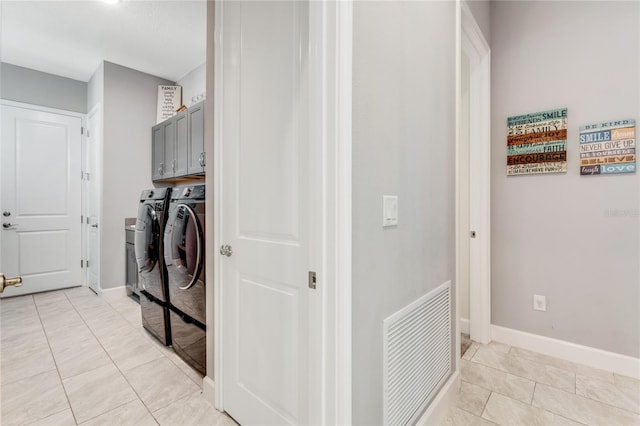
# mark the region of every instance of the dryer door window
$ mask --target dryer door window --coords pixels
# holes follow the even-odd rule
[[[186,290],[195,285],[200,277],[203,267],[204,249],[202,227],[193,206],[182,203],[176,206],[169,220],[165,237],[165,262],[169,271],[171,287],[178,287],[182,290]]]
[[[135,243],[134,247],[139,273],[144,274],[153,271],[158,263],[160,247],[160,225],[158,216],[155,210],[149,204],[140,209],[136,223],[135,238]]]

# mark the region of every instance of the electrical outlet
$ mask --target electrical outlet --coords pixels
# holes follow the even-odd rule
[[[535,310],[542,311],[546,311],[546,297],[542,295],[534,295],[533,298],[533,309]]]

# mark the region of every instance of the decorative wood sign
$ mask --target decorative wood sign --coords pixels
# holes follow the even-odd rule
[[[507,175],[515,175],[549,173],[567,173],[566,156],[567,124],[567,108],[547,111],[510,117],[507,120]]]
[[[630,119],[580,126],[580,175],[587,175],[616,174],[623,173],[632,173],[636,171],[635,131],[635,119]]]
[[[158,88],[157,113],[157,124],[175,115],[178,108],[180,108],[182,103],[182,86],[175,86],[159,85]]]

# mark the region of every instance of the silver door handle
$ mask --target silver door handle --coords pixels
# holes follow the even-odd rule
[[[12,229],[16,227],[18,225],[5,222],[7,223],[3,223],[2,225],[4,229]]]
[[[232,247],[229,245],[222,245],[220,249],[220,254],[225,256],[230,257],[233,253]]]
[[[3,216],[8,217],[11,215],[11,212],[7,211],[4,211],[3,214]]]

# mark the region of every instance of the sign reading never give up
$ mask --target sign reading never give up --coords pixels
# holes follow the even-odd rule
[[[630,119],[580,126],[580,175],[586,175],[632,173],[636,171],[635,130],[635,119]]]
[[[546,173],[566,173],[567,108],[564,108],[516,116],[507,118],[507,175],[516,175]]]

